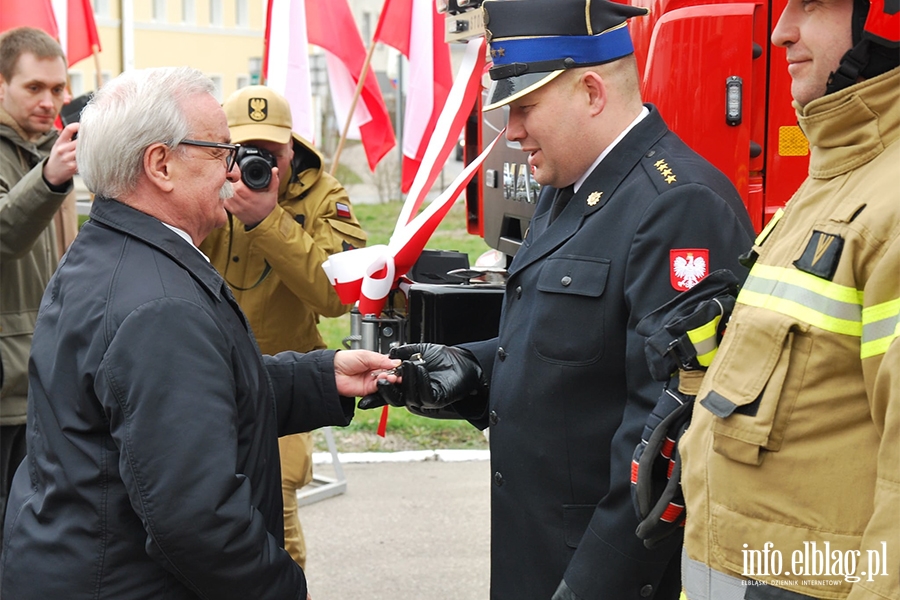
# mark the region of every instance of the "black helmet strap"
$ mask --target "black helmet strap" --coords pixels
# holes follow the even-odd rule
[[[858,43],[842,57],[838,69],[830,74],[826,87],[826,95],[842,90],[858,82],[861,75],[868,63],[870,56],[868,40],[863,40]]]
[[[893,69],[900,65],[900,50],[883,45],[870,38],[865,31],[865,25],[870,7],[870,0],[854,0],[851,28],[853,48],[844,55],[837,70],[830,75],[826,88],[826,95],[839,91],[856,83],[862,79],[867,79],[877,76]]]

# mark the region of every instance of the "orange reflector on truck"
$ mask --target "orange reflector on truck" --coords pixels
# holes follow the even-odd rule
[[[805,156],[809,154],[809,146],[806,138],[799,126],[783,126],[779,127],[778,146],[778,152],[779,156]]]

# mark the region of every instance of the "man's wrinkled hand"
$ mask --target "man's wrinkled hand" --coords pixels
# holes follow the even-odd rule
[[[365,396],[376,392],[376,380],[382,380],[393,382],[397,381],[397,377],[389,372],[398,365],[398,361],[379,353],[365,350],[347,350],[334,353],[334,368],[336,385],[339,395],[351,397]]]

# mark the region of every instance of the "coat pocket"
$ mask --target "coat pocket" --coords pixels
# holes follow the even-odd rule
[[[536,286],[539,292],[534,317],[534,326],[541,329],[534,336],[534,347],[538,355],[549,362],[577,365],[589,364],[598,360],[604,353],[604,325],[605,313],[603,299],[610,268],[610,260],[592,257],[565,255],[548,259],[542,267]]]
[[[0,395],[3,399],[3,407],[4,417],[24,419],[28,384],[28,363],[36,315],[37,311],[3,315],[0,319],[0,358],[3,370],[3,383]]]
[[[596,505],[576,505],[563,505],[563,518],[565,542],[568,547],[574,549],[578,548],[584,533],[589,525],[594,513],[596,509]]]
[[[345,250],[352,248],[361,248],[366,246],[367,240],[367,236],[359,226],[336,219],[325,219],[332,230],[331,234],[334,238],[331,242],[334,248],[338,248]],[[344,241],[348,246],[344,246]]]
[[[811,339],[805,328],[784,318],[773,327],[763,330],[757,327],[750,331],[740,323],[730,324],[725,340],[736,347],[748,349],[745,353],[724,352],[726,359],[718,366],[713,376],[709,393],[699,403],[718,417],[713,423],[713,448],[718,454],[745,464],[760,465],[764,457],[764,450],[775,452],[779,450],[799,392],[811,348]]]
[[[716,506],[711,513],[710,535],[713,540],[712,550],[717,562],[733,572],[761,581],[777,580],[787,578],[801,580],[804,594],[813,594],[815,598],[844,598],[849,593],[851,584],[845,576],[851,577],[857,570],[854,557],[860,546],[860,536],[852,533],[810,529],[801,525],[770,518],[761,518],[722,506]],[[764,549],[772,550],[763,554]]]

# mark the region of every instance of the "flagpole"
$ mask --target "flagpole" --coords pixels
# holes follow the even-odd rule
[[[330,173],[333,177],[335,175],[339,162],[340,155],[351,125],[356,105],[361,94],[367,74],[368,74],[370,62],[375,48],[376,42],[374,37],[368,49],[360,75],[356,90],[351,102],[344,128],[333,158]]]
[[[92,47],[92,52],[94,60],[95,68],[95,74],[96,90],[99,91],[102,85],[102,80],[101,67],[99,55],[99,48],[95,43]]]

